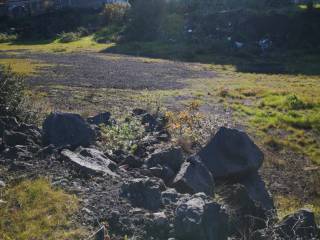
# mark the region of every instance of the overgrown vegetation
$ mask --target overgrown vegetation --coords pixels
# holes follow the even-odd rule
[[[24,96],[23,93],[25,89],[25,86],[22,77],[19,76],[14,74],[9,68],[1,67],[0,65],[0,115],[4,116],[5,115],[18,115],[20,112],[20,104],[22,101]]]
[[[20,40],[44,40],[60,38],[62,42],[77,41],[82,35],[78,32],[79,27],[86,30],[86,35],[98,33],[99,37],[93,38],[99,42],[110,41],[120,43],[138,41],[154,41],[173,45],[178,42],[183,45],[189,44],[203,52],[215,54],[219,53],[228,54],[239,54],[243,53],[257,55],[262,53],[258,42],[263,39],[269,39],[272,43],[269,50],[275,53],[289,49],[312,49],[316,52],[320,43],[319,26],[320,12],[317,8],[305,9],[293,4],[292,1],[258,1],[246,0],[239,1],[229,0],[225,1],[191,0],[186,1],[144,0],[131,1],[131,8],[124,4],[108,4],[98,10],[65,9],[58,11],[51,11],[43,15],[3,21],[0,25],[0,32],[4,32],[8,29],[13,29],[13,34],[3,35],[7,42],[7,36],[18,36]],[[184,48],[180,48],[178,52],[187,53]],[[240,50],[237,46],[237,42],[241,44]],[[190,51],[190,46],[185,48]]]
[[[205,131],[210,134],[212,129],[207,128],[213,127],[205,121],[205,117],[199,112],[200,103],[196,101],[193,101],[182,110],[177,112],[168,111],[164,114],[167,120],[167,128],[173,138],[172,142],[173,141],[182,146],[183,149],[187,151],[192,151],[193,147],[201,145],[205,141],[207,136],[204,132]]]
[[[142,139],[145,135],[145,130],[141,123],[139,119],[129,116],[123,119],[119,119],[115,124],[104,126],[106,125],[100,125],[101,135],[102,147],[109,151],[122,150],[134,152],[136,150],[138,141]]]
[[[0,197],[2,201],[0,203],[0,238],[4,240],[19,240],[42,239],[47,239],[52,240],[59,239],[63,240],[72,239],[83,239],[85,230],[73,225],[70,217],[78,210],[78,201],[75,196],[66,194],[61,190],[53,189],[48,181],[44,179],[39,179],[34,181],[28,180],[8,187],[4,190],[0,192]]]
[[[19,120],[25,122],[35,124],[40,124],[45,117],[45,115],[51,111],[51,106],[44,98],[41,94],[27,89],[25,82],[22,76],[15,73],[8,67],[4,67],[0,65],[0,116],[11,116],[15,117]]]

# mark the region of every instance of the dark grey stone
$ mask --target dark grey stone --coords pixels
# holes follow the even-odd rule
[[[188,159],[182,166],[179,172],[173,181],[173,185],[172,186],[176,188],[178,192],[183,193],[188,193],[192,194],[200,192],[204,192],[208,195],[213,196],[214,194],[214,181],[212,176],[210,172],[197,156],[193,156]]]
[[[198,193],[189,200],[180,204],[177,208],[175,214],[175,219],[174,223],[175,229],[175,234],[177,239],[190,240],[226,240],[228,236],[228,219],[226,214],[222,210],[220,205],[211,201],[203,196],[204,195]]]
[[[87,146],[91,144],[94,140],[95,136],[94,131],[90,127],[83,119],[80,115],[76,114],[68,113],[51,113],[46,119],[43,124],[43,131],[44,133],[43,140],[45,144],[53,144],[60,147],[69,145],[73,147],[83,146]]]
[[[310,239],[319,239],[320,237],[320,233],[315,221],[315,216],[313,212],[308,209],[301,209],[293,214],[286,216],[275,228],[276,232],[280,238],[281,239],[301,239],[305,240]]]
[[[26,146],[27,145],[31,145],[33,144],[31,139],[29,139],[29,138],[26,134],[19,132],[5,130],[3,135],[3,139],[6,145],[12,147],[18,145]]]
[[[111,113],[107,112],[104,113],[101,113],[95,116],[87,118],[87,122],[91,124],[98,125],[104,124],[109,126],[110,122]]]
[[[145,161],[146,166],[149,168],[154,167],[158,165],[165,166],[167,166],[172,169],[174,173],[178,173],[183,162],[183,157],[182,150],[179,148],[169,148],[165,149],[162,149],[158,150],[149,156]]]
[[[129,181],[123,184],[121,188],[121,195],[126,198],[130,200],[131,204],[134,206],[143,208],[151,210],[158,210],[162,203],[161,196],[161,192],[166,189],[164,185],[159,179],[143,178],[138,178]]]
[[[199,155],[204,163],[212,173],[214,178],[224,178],[222,179],[231,178],[240,178],[245,176],[250,173],[256,172],[261,166],[263,162],[264,156],[260,150],[253,142],[246,133],[239,131],[235,129],[230,129],[222,127],[211,140],[199,153]]]

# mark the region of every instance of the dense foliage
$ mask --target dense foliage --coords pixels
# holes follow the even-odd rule
[[[205,51],[221,51],[225,52],[235,48],[235,43],[240,42],[242,47],[246,52],[257,53],[259,49],[258,42],[263,39],[270,39],[274,48],[312,48],[320,46],[320,10],[313,8],[301,9],[290,0],[265,0],[261,1],[249,0],[131,0],[130,6],[122,4],[107,4],[103,8],[95,10],[86,9],[66,9],[58,11],[52,11],[42,15],[15,19],[4,20],[0,22],[0,32],[7,33],[3,37],[17,35],[23,39],[45,39],[61,37],[67,42],[77,40],[80,36],[77,31],[79,27],[84,28],[88,34],[96,33],[95,39],[100,42],[113,41],[153,41],[190,43],[205,47]]]
[[[218,46],[217,49],[224,49],[232,47],[234,42],[241,42],[247,47],[255,44],[262,39],[267,38],[271,40],[275,46],[282,47],[312,47],[319,46],[320,34],[320,11],[314,10],[301,11],[288,0],[277,1],[271,0],[260,1],[246,0],[213,0],[174,0],[170,1],[158,0],[134,0],[129,13],[129,19],[126,33],[128,40],[153,40],[157,39],[173,41],[181,40],[183,36],[186,41],[204,45],[208,48]]]

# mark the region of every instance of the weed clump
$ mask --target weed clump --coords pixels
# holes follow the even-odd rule
[[[296,110],[305,109],[309,107],[311,105],[309,105],[305,103],[295,95],[290,95],[286,97],[285,104],[289,109]]]

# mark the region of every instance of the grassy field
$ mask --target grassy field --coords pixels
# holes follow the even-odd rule
[[[19,58],[4,58],[0,59],[0,65],[3,65],[9,68],[14,72],[20,75],[29,76],[33,76],[37,74],[41,68],[44,68],[52,66],[50,65],[42,62]]]
[[[288,148],[305,155],[312,159],[315,164],[320,164],[320,141],[319,137],[320,127],[320,76],[315,76],[276,74],[269,75],[265,74],[243,73],[231,72],[227,73],[221,73],[221,77],[215,86],[215,90],[226,105],[231,107],[236,112],[236,119],[243,121],[254,134],[260,137],[264,143],[278,151]]]

